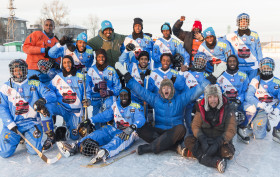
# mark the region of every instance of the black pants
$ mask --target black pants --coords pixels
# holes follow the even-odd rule
[[[184,143],[187,149],[191,151],[194,157],[198,159],[199,163],[209,167],[213,167],[216,168],[217,164],[217,162],[223,158],[232,159],[235,152],[235,150],[234,146],[231,142],[227,144],[223,144],[216,153],[212,156],[208,156],[203,153],[201,146],[198,140],[193,136],[188,136],[184,141]]]
[[[186,132],[184,125],[178,125],[173,127],[173,128],[166,130],[161,129],[153,127],[150,125],[146,123],[143,127],[137,130],[137,132],[140,138],[141,138],[150,144],[152,151],[156,154],[166,150],[173,150],[178,144],[179,143],[183,141],[184,136]]]

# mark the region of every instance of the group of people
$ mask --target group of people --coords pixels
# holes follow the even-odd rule
[[[9,157],[14,153],[18,144],[22,141],[17,132],[21,132],[39,151],[47,150],[56,144],[61,152],[67,157],[78,153],[92,157],[91,164],[114,156],[131,146],[140,136],[146,143],[137,147],[137,154],[153,153],[157,154],[167,150],[174,150],[184,157],[195,157],[201,164],[216,168],[223,174],[227,165],[227,161],[233,158],[235,150],[232,140],[237,133],[238,139],[248,144],[252,136],[262,139],[271,128],[269,121],[270,117],[279,117],[280,113],[278,102],[280,96],[279,89],[280,80],[273,75],[275,64],[273,59],[267,57],[263,59],[259,37],[256,32],[249,29],[250,18],[248,14],[242,13],[237,18],[238,31],[221,37],[217,37],[213,28],[209,27],[202,31],[201,21],[195,21],[191,31],[183,31],[181,28],[185,19],[183,15],[172,27],[166,22],[159,28],[164,36],[153,41],[151,34],[143,32],[143,21],[140,17],[134,19],[132,34],[127,36],[115,33],[111,22],[107,20],[103,21],[98,35],[87,41],[87,33],[80,33],[75,42],[70,36],[64,36],[59,40],[53,33],[55,26],[54,21],[50,19],[44,20],[43,31],[35,31],[26,38],[22,49],[27,55],[26,60],[16,59],[9,64],[11,78],[0,88],[0,111],[3,124],[0,140],[0,156],[4,158]],[[280,122],[273,130],[273,139],[280,144]],[[63,117],[64,121],[62,126],[56,126],[56,115]],[[30,146],[26,144],[29,154],[37,154]],[[44,132],[48,138],[41,144]],[[92,106],[92,114],[88,114],[88,106]],[[71,144],[67,142],[69,138],[76,142]],[[177,37],[180,41],[172,37],[172,33]]]

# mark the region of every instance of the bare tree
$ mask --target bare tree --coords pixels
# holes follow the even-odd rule
[[[99,28],[99,17],[95,15],[90,14],[88,18],[88,21],[85,23],[88,29],[89,33],[89,34],[91,37],[95,37],[97,35],[97,31]]]
[[[5,24],[0,21],[0,44],[3,44],[5,42],[6,36],[6,26],[4,25]]]
[[[45,19],[49,18],[53,20],[54,20],[56,26],[59,27],[60,24],[66,23],[67,19],[66,19],[69,14],[69,10],[67,6],[65,4],[58,0],[53,0],[53,1],[47,4],[45,2],[41,10],[41,19]]]

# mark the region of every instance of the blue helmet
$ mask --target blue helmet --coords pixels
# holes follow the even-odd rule
[[[236,25],[237,25],[239,29],[244,30],[248,29],[248,27],[250,23],[250,16],[249,15],[245,13],[240,13],[242,14],[238,15],[237,19],[236,23],[237,21]],[[240,21],[243,20],[244,18],[247,23],[242,24],[242,22],[240,25]]]
[[[273,59],[268,57],[264,57],[266,58],[261,59],[259,65],[260,72],[264,75],[269,75],[273,74],[273,72],[275,68],[275,63]],[[264,66],[268,66],[269,67],[264,67]]]
[[[203,69],[206,65],[207,61],[207,57],[205,53],[201,52],[199,52],[195,54],[193,62],[192,62],[195,69]]]

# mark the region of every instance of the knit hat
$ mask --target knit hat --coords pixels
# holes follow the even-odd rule
[[[163,99],[164,97],[164,93],[163,95],[162,88],[165,86],[170,86],[171,88],[171,92],[168,98],[166,99],[170,100],[174,97],[175,91],[173,83],[170,79],[163,79],[160,84],[159,94],[160,94]]]
[[[87,43],[87,34],[83,32],[81,33],[77,36],[77,41],[80,40],[81,40]]]
[[[131,93],[130,89],[126,87],[122,87],[122,88],[119,93],[119,94],[123,92],[129,93],[128,94],[128,100],[126,104],[124,105],[121,101],[121,105],[124,107],[126,107],[130,105],[131,103]]]
[[[161,32],[164,30],[169,30],[170,32],[170,34],[172,34],[171,27],[170,28],[170,23],[166,22],[161,26]]]
[[[192,28],[192,32],[195,28],[201,29],[199,30],[202,31],[202,25],[200,21],[196,20],[196,22],[195,20]]]
[[[110,28],[113,30],[114,30],[111,22],[107,20],[103,20],[105,21],[102,21],[101,26],[102,33],[105,29]]]
[[[212,36],[216,36],[214,31],[212,27],[209,27],[203,31],[203,34],[204,38],[205,38],[212,35]]]
[[[146,51],[141,51],[137,58],[138,61],[142,56],[147,56],[147,57],[149,61],[149,53]]]
[[[72,56],[69,55],[65,55],[62,59],[61,64],[62,62],[62,68],[63,76],[66,77],[70,74],[73,76],[75,76],[77,71],[75,67],[74,66],[74,61],[72,57]],[[68,58],[71,62],[72,64],[71,69],[68,73],[66,70],[63,66],[63,62],[65,58]]]
[[[96,61],[96,65],[98,69],[98,70],[102,71],[108,66],[107,59],[106,51],[103,49],[99,49],[94,53],[96,53],[96,57],[97,59],[98,55],[103,54],[105,58],[105,61],[103,65],[101,65],[97,62]]]
[[[133,28],[136,24],[140,24],[142,28],[143,31],[143,20],[140,18],[134,18]]]
[[[237,65],[235,69],[236,70],[240,69],[239,68],[239,63],[238,59],[236,55],[233,54],[231,55],[227,58],[227,69],[231,70],[228,64],[228,59],[232,57],[235,58],[235,59],[237,63]]]
[[[204,92],[205,106],[204,104],[205,111],[209,111],[209,106],[208,99],[210,95],[217,95],[219,100],[219,104],[217,105],[217,109],[220,109],[222,107],[223,103],[222,93],[220,87],[216,84],[212,84],[214,85],[209,85],[205,88]]]

